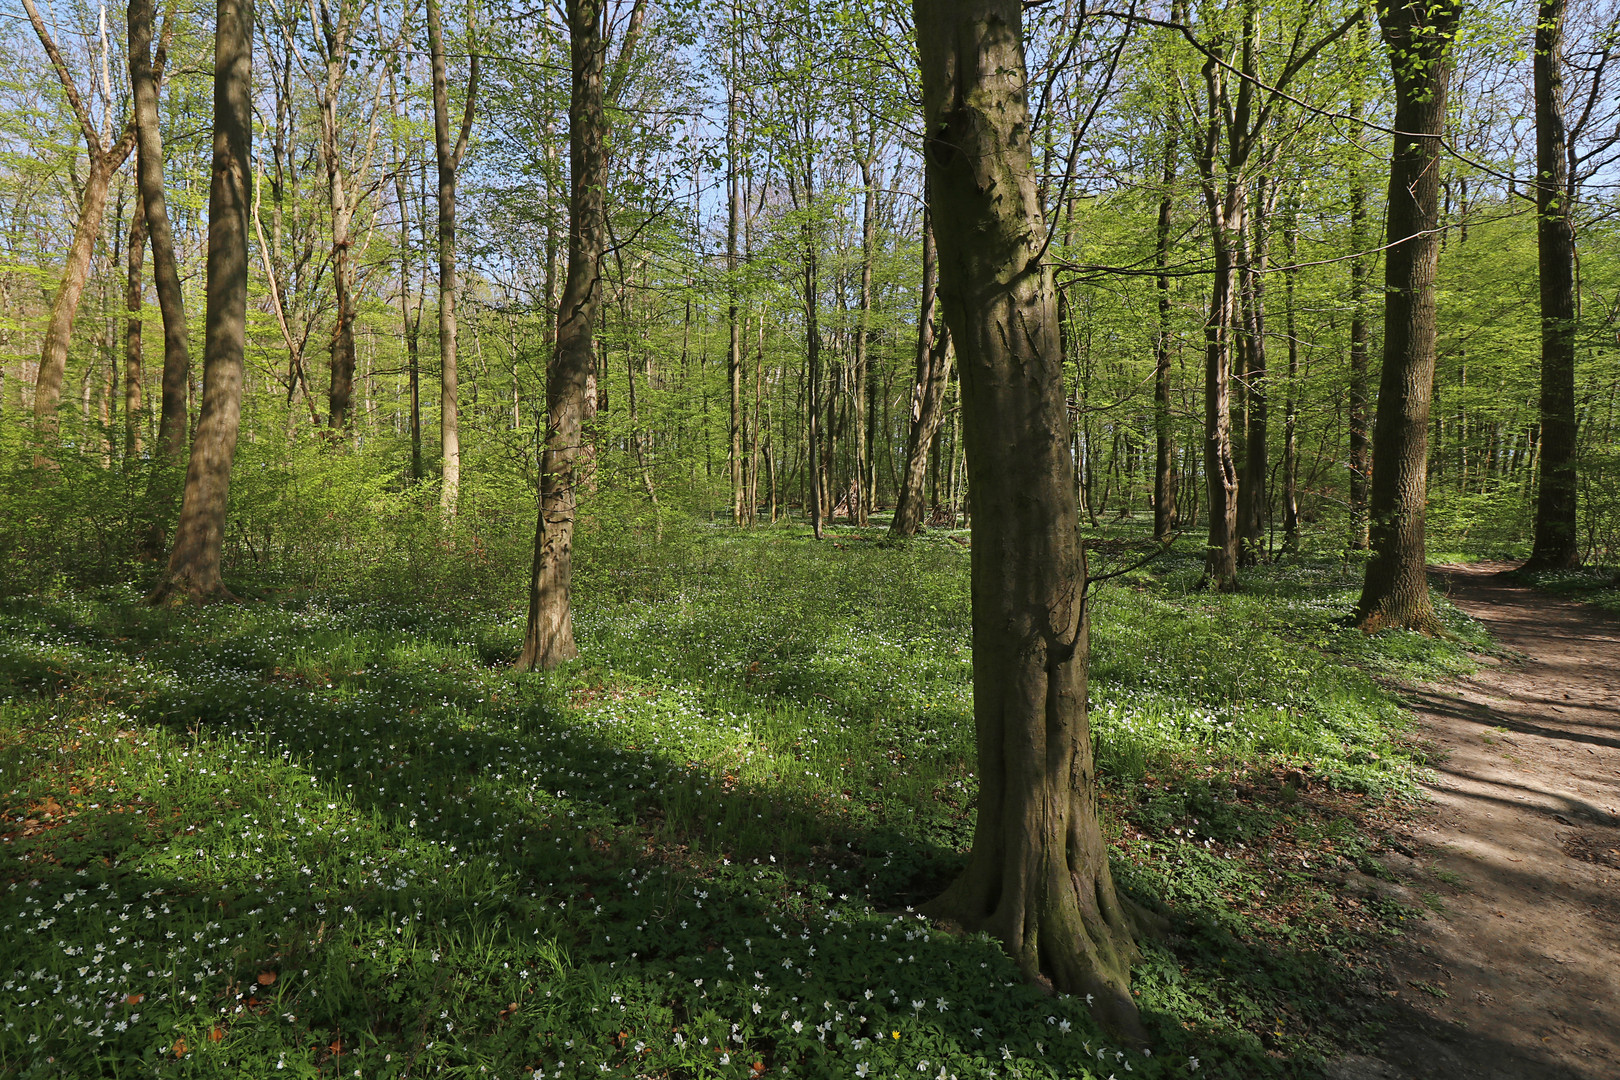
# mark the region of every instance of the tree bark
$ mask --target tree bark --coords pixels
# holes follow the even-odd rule
[[[1204,404],[1204,458],[1209,504],[1208,534],[1203,584],[1220,592],[1238,589],[1237,468],[1233,453],[1231,409],[1232,369],[1232,333],[1237,315],[1235,248],[1245,228],[1247,194],[1241,171],[1244,163],[1240,149],[1229,147],[1224,193],[1217,183],[1215,157],[1223,111],[1229,107],[1224,70],[1211,58],[1204,67],[1209,107],[1208,125],[1199,158],[1200,177],[1210,221],[1213,268],[1210,303],[1205,325]],[[1237,109],[1245,110],[1241,128],[1247,131],[1247,82],[1239,86]]]
[[[434,118],[437,187],[439,278],[439,338],[441,362],[441,447],[442,461],[441,508],[446,515],[454,515],[458,507],[460,471],[457,333],[456,191],[459,168],[467,146],[474,114],[479,68],[478,53],[471,51],[468,89],[459,131],[453,143],[451,139],[445,51],[439,1],[427,0],[427,16]]]
[[[1563,569],[1578,566],[1575,375],[1575,233],[1573,225],[1573,190],[1568,171],[1562,64],[1563,26],[1566,16],[1566,0],[1539,0],[1533,64],[1536,116],[1538,243],[1541,345],[1539,482],[1532,553],[1527,566],[1538,569]]]
[[[1461,4],[1448,0],[1385,0],[1378,5],[1380,27],[1390,54],[1395,86],[1395,131],[1388,199],[1384,359],[1374,431],[1373,470],[1369,509],[1372,552],[1357,610],[1357,624],[1369,632],[1391,626],[1435,633],[1440,628],[1429,597],[1425,569],[1425,524],[1428,418],[1436,356],[1436,301],[1433,286],[1439,255],[1438,212],[1440,146],[1452,60],[1449,44],[1458,22]]]
[[[188,467],[182,506],[167,571],[149,599],[154,603],[176,598],[200,602],[232,598],[222,581],[221,562],[231,472],[239,429],[244,370],[248,265],[248,224],[251,182],[253,0],[217,0],[214,91],[214,133],[210,191],[202,406]]]
[[[740,527],[745,521],[745,498],[743,472],[742,399],[743,364],[742,331],[739,320],[738,285],[738,242],[741,229],[742,193],[739,177],[737,80],[739,76],[738,61],[733,42],[728,73],[726,146],[727,152],[727,239],[726,262],[727,270],[729,346],[727,366],[730,412],[728,455],[733,524]],[[737,13],[733,5],[731,35],[739,33],[735,23]]]
[[[596,315],[601,301],[600,265],[605,236],[606,127],[603,104],[605,46],[601,24],[603,0],[567,0],[571,63],[570,132],[571,177],[568,264],[559,309],[556,342],[547,375],[547,427],[540,474],[540,499],[524,646],[515,666],[520,670],[548,669],[578,655],[571,614],[571,566],[576,507],[577,468],[586,404],[587,380],[594,360]]]
[[[1030,979],[1046,979],[1060,991],[1092,995],[1097,1014],[1113,1030],[1140,1040],[1141,1030],[1129,988],[1129,966],[1136,953],[1127,911],[1114,891],[1097,806],[1096,779],[1086,712],[1088,640],[1085,561],[1079,530],[1052,270],[1040,260],[1045,229],[1033,176],[1019,0],[917,0],[915,11],[923,85],[928,191],[936,219],[953,223],[939,234],[940,295],[959,358],[969,469],[996,481],[971,484],[974,705],[980,784],[973,850],[963,873],[925,912],[996,936]]]
[[[869,440],[867,389],[870,363],[869,347],[878,202],[878,194],[874,176],[876,150],[874,137],[863,147],[856,138],[855,150],[861,174],[863,189],[859,307],[854,344],[851,385],[852,423],[854,439],[854,462],[850,512],[852,525],[867,526],[874,492],[870,488],[872,450]]]
[[[924,515],[924,489],[930,458],[939,430],[951,358],[949,329],[941,324],[937,335],[937,255],[930,211],[925,204],[923,215],[921,303],[916,351],[916,372],[911,401],[911,422],[908,433],[905,470],[902,476],[889,532],[893,539],[913,537],[921,526]]]
[[[1300,541],[1299,531],[1298,486],[1299,459],[1298,446],[1298,405],[1300,386],[1299,343],[1297,319],[1296,293],[1298,250],[1298,197],[1291,197],[1284,222],[1284,240],[1287,263],[1284,274],[1285,294],[1285,330],[1287,337],[1287,366],[1288,378],[1285,402],[1283,484],[1284,554],[1298,554]]]
[[[186,449],[189,423],[188,385],[190,377],[189,340],[182,289],[166,199],[158,94],[165,64],[166,45],[159,44],[156,62],[152,57],[154,6],[152,0],[130,0],[127,9],[129,64],[134,111],[137,180],[152,252],[154,284],[164,330],[164,358],[157,448],[160,459],[178,461]],[[154,547],[161,550],[161,538]]]
[[[1241,339],[1245,355],[1245,387],[1247,411],[1243,466],[1238,490],[1239,566],[1253,566],[1266,558],[1266,535],[1269,501],[1267,486],[1270,469],[1268,432],[1269,412],[1265,317],[1265,277],[1269,261],[1269,219],[1276,188],[1264,175],[1257,181],[1252,239],[1243,271],[1243,331]]]
[[[124,414],[125,433],[124,456],[126,461],[133,462],[143,450],[142,426],[144,415],[142,398],[143,360],[142,314],[144,301],[143,265],[147,238],[146,217],[138,197],[132,212],[126,253],[127,265],[125,304],[126,308]]]
[[[1176,513],[1173,430],[1170,410],[1172,321],[1171,282],[1167,273],[1173,209],[1173,187],[1177,174],[1177,152],[1176,121],[1173,115],[1166,126],[1161,175],[1161,193],[1155,237],[1155,253],[1158,329],[1154,346],[1155,372],[1154,385],[1155,460],[1154,483],[1154,539],[1162,543],[1169,541],[1176,524]],[[1178,0],[1173,16],[1178,22],[1183,12],[1183,5]]]

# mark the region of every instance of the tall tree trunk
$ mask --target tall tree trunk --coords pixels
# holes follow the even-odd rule
[[[478,53],[471,51],[468,89],[459,131],[453,144],[451,140],[445,52],[439,1],[427,0],[427,17],[433,101],[437,182],[439,281],[439,335],[441,366],[441,442],[442,464],[441,507],[444,513],[454,515],[458,506],[460,470],[456,293],[458,288],[455,242],[456,218],[456,191],[458,172],[468,141],[474,114],[479,67]]]
[[[248,223],[251,181],[253,0],[217,0],[214,94],[214,132],[209,211],[202,408],[189,462],[182,505],[167,571],[149,599],[155,603],[172,598],[199,602],[230,598],[220,572],[231,472],[239,429],[244,371],[248,265]]]
[[[515,666],[520,670],[547,669],[578,655],[571,614],[571,575],[578,461],[586,406],[586,384],[595,356],[594,328],[601,299],[600,265],[605,239],[606,124],[603,103],[605,55],[601,16],[604,0],[567,0],[572,80],[569,112],[570,170],[570,226],[567,269],[559,309],[556,343],[547,374],[547,427],[540,474],[540,500],[524,646]]]
[[[1155,237],[1155,254],[1158,327],[1154,348],[1155,368],[1154,392],[1155,456],[1154,487],[1154,539],[1162,543],[1169,540],[1176,523],[1176,513],[1173,430],[1170,410],[1172,321],[1171,286],[1168,265],[1177,159],[1176,117],[1172,116],[1166,126],[1161,175],[1161,193]],[[1178,22],[1183,16],[1183,4],[1178,0],[1173,19]]]
[[[65,375],[74,319],[87,281],[95,243],[99,235],[112,176],[133,145],[133,138],[126,138],[110,151],[93,153],[82,196],[73,240],[69,249],[47,327],[35,386],[34,417],[42,446],[55,444],[58,430],[58,411]]]
[[[1349,441],[1348,452],[1350,531],[1350,547],[1354,550],[1369,549],[1368,495],[1371,476],[1371,459],[1369,382],[1368,263],[1367,190],[1360,163],[1352,164],[1350,184],[1350,242],[1353,254],[1350,266],[1351,322],[1349,332]],[[1353,133],[1359,135],[1365,95],[1364,75],[1356,74],[1349,106]],[[1363,8],[1356,36],[1363,52],[1369,46],[1370,26]]]
[[[1296,196],[1289,198],[1284,225],[1284,239],[1287,262],[1284,274],[1285,292],[1285,327],[1288,351],[1288,379],[1285,406],[1283,506],[1285,554],[1297,554],[1299,549],[1298,473],[1299,469],[1298,452],[1299,344],[1297,321],[1296,290],[1298,251],[1298,201]]]
[[[1563,27],[1566,16],[1566,0],[1539,0],[1533,65],[1536,116],[1538,251],[1542,354],[1539,412],[1540,423],[1539,480],[1533,549],[1528,565],[1540,569],[1561,569],[1578,566],[1575,381],[1575,234],[1573,224],[1573,189],[1568,172],[1562,69]]]
[[[937,303],[937,255],[930,211],[925,204],[923,213],[921,303],[916,351],[916,371],[911,400],[911,421],[908,433],[905,470],[902,476],[889,533],[894,539],[914,536],[924,518],[924,489],[931,452],[934,448],[939,430],[951,356],[948,328],[941,325],[936,337]]]
[[[1247,415],[1244,458],[1238,493],[1239,566],[1252,566],[1264,559],[1269,502],[1267,483],[1270,471],[1268,432],[1269,416],[1265,316],[1265,280],[1269,259],[1269,219],[1276,188],[1264,175],[1257,181],[1252,244],[1243,271],[1243,331],[1241,339],[1245,355]]]
[[[138,197],[132,212],[127,248],[126,305],[124,416],[125,431],[124,454],[126,461],[133,462],[143,450],[142,427],[144,416],[142,401],[143,360],[142,313],[144,301],[143,267],[147,236],[146,217]]]
[[[1130,919],[1113,886],[1097,804],[1096,778],[1086,711],[1088,639],[1085,560],[1077,525],[1075,481],[1052,270],[1040,261],[1045,225],[1033,178],[1019,0],[917,0],[915,11],[923,84],[929,197],[937,220],[953,224],[939,233],[940,294],[959,357],[969,469],[994,481],[971,484],[974,705],[980,788],[973,847],[963,874],[925,912],[995,936],[1030,979],[1046,979],[1060,991],[1089,995],[1103,1023],[1131,1038],[1143,1037],[1129,988],[1129,966],[1136,953]]]
[[[1436,334],[1434,281],[1439,251],[1438,222],[1439,160],[1451,63],[1450,42],[1460,16],[1460,4],[1447,0],[1389,0],[1379,5],[1379,22],[1392,62],[1396,103],[1387,217],[1385,351],[1374,434],[1372,490],[1369,507],[1372,551],[1357,612],[1358,625],[1369,632],[1393,626],[1431,632],[1439,627],[1429,596],[1425,571],[1425,524],[1428,415],[1434,375]]]
[[[351,66],[351,48],[358,5],[354,0],[341,0],[311,8],[315,34],[324,66],[324,79],[318,87],[319,151],[325,168],[331,225],[334,320],[330,336],[329,426],[334,432],[346,428],[351,421],[356,367],[355,336],[357,275],[352,232],[355,203],[350,199],[344,167],[342,132],[347,112],[342,99],[343,87]]]
[[[728,66],[726,146],[727,152],[727,239],[726,262],[727,270],[729,346],[727,368],[730,411],[728,453],[733,525],[741,526],[745,520],[745,500],[743,476],[742,398],[743,364],[742,329],[739,322],[738,286],[738,244],[741,227],[743,193],[740,185],[738,155],[738,62],[733,41]],[[737,13],[733,4],[731,35],[738,33],[735,23]]]
[[[1204,419],[1204,459],[1209,502],[1209,514],[1204,583],[1221,592],[1238,588],[1237,467],[1233,456],[1231,406],[1232,374],[1232,334],[1237,314],[1235,248],[1243,233],[1247,199],[1240,163],[1229,153],[1224,195],[1214,169],[1222,113],[1227,104],[1224,70],[1211,58],[1204,68],[1209,100],[1208,125],[1199,157],[1200,176],[1210,223],[1214,262],[1209,311],[1205,322]]]
[[[857,140],[857,151],[863,186],[862,238],[858,317],[855,332],[851,385],[852,421],[854,441],[854,462],[850,513],[852,525],[868,525],[873,492],[869,489],[871,447],[869,442],[867,385],[869,380],[869,345],[878,202],[878,194],[874,178],[875,146],[860,147]]]
[[[152,56],[154,9],[153,0],[130,0],[127,9],[129,63],[137,148],[136,174],[152,253],[154,284],[164,330],[164,358],[157,449],[159,458],[177,462],[186,449],[189,417],[188,385],[190,377],[189,336],[171,223],[167,211],[158,95],[165,64],[166,44],[160,44],[155,62]],[[153,546],[154,552],[162,548],[161,535]]]

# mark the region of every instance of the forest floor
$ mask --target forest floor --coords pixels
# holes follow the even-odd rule
[[[1456,606],[1487,626],[1502,650],[1471,676],[1416,686],[1409,699],[1435,764],[1431,803],[1413,820],[1410,854],[1385,859],[1402,883],[1387,887],[1398,901],[1421,896],[1432,913],[1388,947],[1385,958],[1398,1013],[1375,1057],[1351,1057],[1329,1070],[1336,1080],[1400,1080],[1435,1077],[1487,1080],[1612,1080],[1620,1071],[1620,826],[1620,621],[1597,607],[1548,595],[1499,576],[1505,563],[1440,567],[1438,575]]]

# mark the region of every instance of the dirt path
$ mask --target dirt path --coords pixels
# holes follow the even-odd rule
[[[1514,586],[1493,576],[1503,565],[1440,568],[1436,576],[1460,608],[1487,625],[1499,643],[1514,654],[1453,685],[1419,687],[1410,697],[1427,739],[1434,744],[1437,781],[1412,837],[1412,858],[1395,858],[1403,886],[1387,887],[1410,906],[1437,908],[1388,953],[1389,988],[1399,1002],[1400,1019],[1387,1034],[1377,1058],[1349,1058],[1329,1071],[1338,1080],[1445,1078],[1449,1080],[1617,1080],[1620,1076],[1620,622],[1597,609]]]

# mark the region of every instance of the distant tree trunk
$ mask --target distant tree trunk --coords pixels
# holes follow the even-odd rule
[[[1367,191],[1361,168],[1356,164],[1352,169],[1350,193],[1350,242],[1353,253],[1350,265],[1350,283],[1351,319],[1349,333],[1349,442],[1348,453],[1350,529],[1350,545],[1353,550],[1367,550],[1370,544],[1367,506],[1371,472],[1369,373],[1369,338],[1367,293],[1369,236],[1367,226]],[[1358,131],[1364,108],[1364,79],[1359,75],[1355,78],[1350,103],[1351,122]],[[1365,9],[1361,11],[1357,39],[1365,51],[1370,33]]]
[[[1390,0],[1379,5],[1379,21],[1392,63],[1396,103],[1387,217],[1385,351],[1374,434],[1372,487],[1370,505],[1372,555],[1357,612],[1357,623],[1368,632],[1392,626],[1433,633],[1439,627],[1428,593],[1425,569],[1425,522],[1428,415],[1434,375],[1436,334],[1434,280],[1439,254],[1438,220],[1439,158],[1451,64],[1450,42],[1460,16],[1460,5],[1449,0]]]
[[[739,322],[738,285],[738,245],[741,228],[743,194],[739,180],[738,145],[737,58],[733,47],[727,89],[727,246],[729,347],[727,369],[730,409],[728,453],[732,501],[733,525],[742,526],[745,519],[745,501],[743,475],[742,398],[743,366],[742,329]]]
[[[911,421],[908,432],[906,461],[888,535],[898,539],[915,535],[924,517],[924,489],[930,457],[939,430],[950,362],[949,330],[941,326],[936,340],[936,317],[937,257],[931,216],[926,205],[923,212],[921,304],[916,351],[916,372],[911,399]]]
[[[800,231],[803,247],[802,277],[806,335],[807,387],[808,498],[813,535],[818,539],[823,538],[827,507],[825,499],[827,488],[823,475],[824,455],[819,411],[822,397],[821,333],[819,326],[819,276],[817,242],[813,225],[807,212]],[[807,163],[803,185],[803,208],[807,211],[814,205],[813,170]],[[790,175],[790,188],[796,188],[798,182]]]
[[[126,461],[133,461],[141,454],[143,446],[141,425],[143,421],[142,392],[143,364],[142,314],[144,299],[143,268],[147,236],[146,217],[138,197],[132,212],[127,248],[125,364],[124,417],[125,427],[124,454]]]
[[[217,0],[214,94],[214,132],[208,233],[204,361],[202,406],[188,467],[181,511],[167,570],[149,599],[154,603],[173,598],[200,602],[231,598],[221,578],[221,561],[231,472],[239,428],[244,373],[248,264],[248,222],[251,182],[252,68],[253,0]]]
[[[439,279],[439,338],[441,362],[441,446],[442,458],[441,509],[448,515],[454,515],[458,505],[460,472],[457,333],[456,192],[459,168],[466,149],[474,114],[479,68],[478,52],[470,51],[468,88],[458,135],[451,141],[445,52],[439,0],[429,0],[426,4],[434,117],[437,184]]]
[[[1539,413],[1540,423],[1539,480],[1533,549],[1528,566],[1540,569],[1563,569],[1579,565],[1580,553],[1577,536],[1577,504],[1575,378],[1575,234],[1573,224],[1573,190],[1568,171],[1562,70],[1563,26],[1566,16],[1566,0],[1539,0],[1533,65],[1536,117],[1538,238],[1542,356]]]
[[[1154,539],[1160,542],[1168,542],[1176,525],[1176,479],[1174,469],[1174,443],[1170,408],[1172,321],[1171,283],[1168,271],[1169,246],[1172,226],[1173,188],[1176,179],[1177,145],[1174,117],[1166,127],[1161,180],[1162,185],[1155,239],[1155,254],[1158,326],[1154,349],[1155,367],[1154,396],[1155,446],[1154,496]],[[1181,14],[1183,5],[1179,2],[1175,5],[1176,17]]]
[[[154,284],[164,328],[164,358],[157,449],[159,458],[177,462],[186,449],[189,419],[189,336],[171,223],[167,212],[158,95],[165,62],[168,26],[154,62],[152,51],[154,13],[152,0],[130,0],[127,10],[129,63],[137,145],[136,175],[152,252]],[[162,548],[161,533],[152,546],[155,553]]]
[[[1270,473],[1268,430],[1269,386],[1267,372],[1265,313],[1265,278],[1269,261],[1270,209],[1275,196],[1275,186],[1264,175],[1257,181],[1252,244],[1243,272],[1243,332],[1240,339],[1245,353],[1247,416],[1244,459],[1238,494],[1239,566],[1251,566],[1264,560],[1269,502],[1267,484]]]
[[[861,173],[864,197],[862,218],[859,311],[855,333],[851,384],[852,420],[854,443],[854,463],[850,512],[852,525],[868,525],[873,493],[869,488],[871,447],[869,443],[867,385],[869,378],[869,344],[876,237],[878,193],[874,176],[876,149],[870,143],[863,147],[857,138],[856,150]]]
[[[1237,468],[1233,453],[1231,405],[1232,373],[1232,334],[1237,314],[1235,249],[1244,232],[1247,196],[1241,173],[1242,162],[1229,153],[1224,193],[1217,184],[1215,159],[1222,114],[1227,104],[1224,71],[1211,58],[1203,69],[1210,97],[1208,127],[1199,157],[1200,176],[1210,223],[1214,261],[1209,311],[1205,322],[1204,419],[1204,460],[1209,503],[1209,522],[1203,583],[1219,592],[1238,589]],[[1245,84],[1240,88],[1239,101],[1246,102]]]
[[[605,238],[606,125],[603,103],[605,52],[601,19],[604,0],[567,0],[572,79],[569,114],[570,168],[570,226],[567,269],[559,309],[556,343],[547,375],[547,429],[540,474],[540,501],[524,645],[515,667],[523,671],[549,668],[578,655],[571,615],[571,570],[580,448],[586,405],[586,388],[595,353],[594,329],[601,298],[600,264]]]
[[[1285,406],[1283,511],[1284,523],[1284,554],[1298,554],[1300,539],[1299,533],[1298,486],[1299,461],[1298,442],[1299,352],[1296,299],[1298,248],[1298,197],[1291,197],[1284,222],[1284,240],[1287,262],[1284,274],[1285,292],[1285,326],[1288,350],[1288,380]]]
[[[348,115],[343,88],[351,67],[353,37],[360,6],[352,0],[341,0],[334,4],[310,5],[316,40],[325,75],[317,87],[319,130],[318,150],[326,172],[331,231],[331,261],[334,307],[330,343],[330,369],[328,426],[335,433],[350,426],[357,358],[354,331],[358,288],[353,226],[357,200],[351,199],[347,185],[356,178],[345,175],[343,128]]]
[[[1059,991],[1087,995],[1104,1024],[1132,1039],[1143,1037],[1129,988],[1129,965],[1136,954],[1129,915],[1113,887],[1097,804],[1096,778],[1086,712],[1088,645],[1085,560],[1077,525],[1076,490],[1052,270],[1039,259],[1045,228],[1033,178],[1019,0],[917,0],[915,11],[923,84],[929,197],[937,221],[951,223],[938,234],[941,300],[958,351],[969,470],[992,481],[971,483],[974,704],[980,783],[974,841],[966,870],[925,913],[997,937],[1029,979],[1046,979]]]

